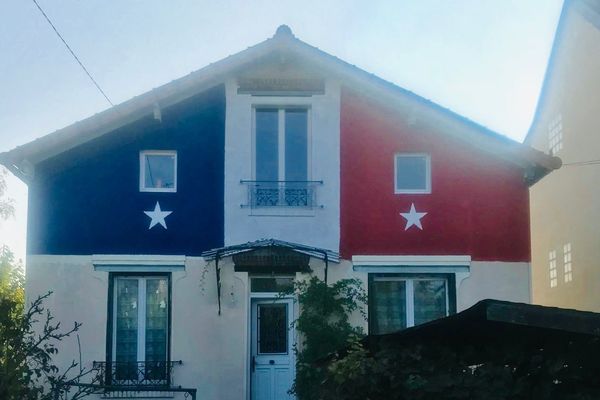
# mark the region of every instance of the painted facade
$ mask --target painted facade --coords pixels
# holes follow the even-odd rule
[[[137,380],[197,389],[201,399],[285,399],[294,373],[293,343],[298,339],[288,325],[300,311],[293,299],[278,299],[274,285],[308,277],[308,271],[331,282],[348,277],[360,278],[370,295],[368,322],[355,315],[354,322],[370,333],[383,333],[448,315],[486,298],[530,302],[528,185],[554,169],[557,160],[500,136],[415,95],[394,86],[303,43],[283,26],[272,39],[116,107],[116,112],[110,111],[1,155],[1,162],[30,185],[30,204],[26,291],[29,298],[53,289],[48,305],[59,321],[84,323],[80,333],[85,367],[101,361],[115,385]],[[75,342],[66,342],[57,360],[65,366],[77,356]],[[168,379],[156,368],[168,361],[178,361]],[[160,158],[141,161],[148,150]],[[151,394],[155,397],[183,396],[169,392]],[[145,181],[153,172],[152,185],[148,192]],[[176,180],[168,175],[176,164]]]
[[[600,228],[595,222],[600,215],[600,190],[596,183],[600,178],[598,164],[600,144],[597,119],[600,109],[598,94],[600,90],[600,7],[596,1],[565,1],[535,119],[525,143],[542,151],[555,154],[563,160],[564,166],[535,185],[531,189],[532,263],[533,303],[598,312],[600,308],[600,297],[597,288],[600,277],[600,249],[598,242]]]

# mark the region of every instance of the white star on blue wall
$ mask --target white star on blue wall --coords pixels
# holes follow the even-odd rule
[[[143,211],[147,216],[151,218],[150,224],[148,229],[152,229],[155,225],[160,224],[167,230],[167,224],[166,226],[165,218],[170,215],[173,211],[162,211],[160,207],[158,200],[153,211]]]

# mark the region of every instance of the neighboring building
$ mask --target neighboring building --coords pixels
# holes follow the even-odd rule
[[[48,305],[58,320],[83,322],[80,337],[85,366],[95,362],[106,371],[106,383],[113,385],[174,385],[199,389],[200,399],[284,399],[294,377],[294,332],[289,325],[299,310],[293,299],[276,297],[279,289],[311,272],[332,282],[345,277],[359,277],[369,289],[369,324],[356,318],[371,333],[387,333],[452,314],[486,298],[530,302],[529,186],[558,166],[556,159],[490,131],[431,102],[365,72],[295,38],[289,28],[283,25],[271,39],[92,117],[1,155],[1,162],[29,185],[27,293],[30,298],[51,289],[55,292]],[[58,357],[65,364],[77,355],[75,342],[67,342]],[[181,360],[171,371],[163,366]]]
[[[525,142],[535,148],[561,158],[564,166],[532,187],[530,191],[532,240],[532,263],[533,303],[600,312],[600,226],[597,222],[600,217],[600,127],[597,120],[600,113],[600,0],[567,0],[564,4],[549,64],[534,121]]]

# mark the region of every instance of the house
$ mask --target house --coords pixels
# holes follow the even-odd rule
[[[534,185],[530,190],[532,242],[532,298],[534,303],[599,312],[600,308],[600,296],[597,291],[600,280],[600,249],[598,242],[600,227],[595,222],[600,215],[600,189],[597,184],[600,179],[600,138],[597,120],[600,109],[600,2],[589,0],[566,0],[563,7],[542,91],[534,120],[525,142],[536,149],[560,157],[564,164],[563,168]]]
[[[102,367],[112,397],[118,397],[117,387],[197,388],[201,399],[285,399],[294,376],[294,330],[289,326],[299,311],[293,298],[277,297],[280,290],[311,273],[331,282],[348,277],[360,278],[369,292],[370,323],[357,319],[371,333],[391,332],[458,312],[485,298],[530,302],[529,186],[560,165],[560,160],[506,138],[297,39],[288,26],[280,26],[272,38],[115,107],[1,155],[2,163],[29,185],[27,296],[54,290],[49,306],[59,320],[83,322],[80,338],[83,364]],[[58,354],[64,364],[76,356],[75,341]]]

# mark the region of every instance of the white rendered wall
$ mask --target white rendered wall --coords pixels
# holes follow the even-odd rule
[[[224,245],[238,244],[263,238],[274,238],[337,251],[339,247],[340,211],[340,89],[338,83],[327,80],[325,94],[306,97],[265,97],[237,94],[237,82],[233,79],[226,82],[225,166]],[[323,180],[323,185],[317,185],[317,202],[324,207],[307,212],[290,208],[277,210],[244,208],[240,206],[247,203],[247,186],[240,183],[240,180],[253,180],[253,134],[252,109],[256,105],[295,106],[306,106],[310,107],[309,172],[309,180]]]
[[[246,399],[249,379],[249,289],[247,273],[234,272],[230,258],[221,261],[221,315],[217,315],[216,277],[214,263],[207,263],[200,257],[186,257],[185,271],[174,271],[171,276],[172,300],[171,360],[183,360],[183,365],[174,366],[174,385],[198,389],[199,398],[205,400]],[[105,361],[106,351],[107,303],[109,272],[94,270],[91,256],[29,256],[27,262],[27,295],[29,300],[52,289],[54,293],[45,304],[66,330],[75,321],[83,323],[79,333],[84,367],[89,368],[93,361]],[[469,276],[459,284],[457,296],[457,310],[461,311],[486,298],[529,303],[529,263],[472,262]],[[329,283],[351,277],[361,279],[366,291],[369,273],[354,270],[351,261],[343,260],[340,264],[329,263]],[[61,343],[55,361],[63,368],[79,358],[76,336]],[[324,262],[311,258],[311,266],[316,276],[323,278]],[[367,322],[357,312],[351,320],[367,332]],[[308,277],[299,273],[297,278]]]
[[[475,261],[471,263],[469,277],[462,281],[457,292],[457,313],[470,307],[479,301],[485,299],[492,299],[526,303],[530,303],[530,264],[526,262],[493,262]]]

